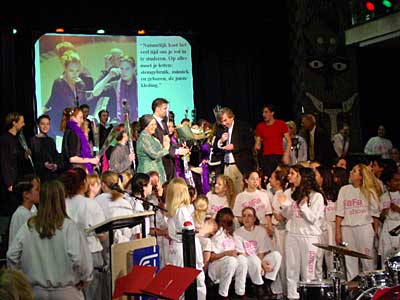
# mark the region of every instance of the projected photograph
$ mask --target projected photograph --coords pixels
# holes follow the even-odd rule
[[[186,112],[193,110],[193,83],[190,45],[184,38],[177,36],[112,36],[90,35],[46,34],[39,38],[35,46],[35,57],[36,109],[37,115],[48,114],[51,118],[51,128],[49,135],[56,140],[57,148],[60,149],[63,133],[59,128],[64,108],[85,105],[89,107],[89,120],[98,122],[98,113],[102,110],[108,110],[110,118],[108,122],[116,125],[123,122],[125,115],[129,112],[130,122],[136,121],[143,113],[151,113],[151,104],[154,99],[159,97],[167,99],[170,103],[169,109],[174,111],[176,117],[179,121],[186,116]]]

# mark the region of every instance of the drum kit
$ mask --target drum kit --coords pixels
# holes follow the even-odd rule
[[[301,300],[348,300],[387,299],[400,299],[400,249],[393,250],[385,262],[385,269],[368,271],[362,273],[351,281],[347,282],[344,279],[344,274],[341,257],[343,256],[350,256],[365,259],[374,259],[367,255],[350,249],[343,246],[338,246],[316,243],[312,244],[321,249],[333,252],[333,270],[329,272],[329,280],[323,280],[303,281],[299,283],[298,288]],[[377,297],[378,294],[385,294],[384,298]]]

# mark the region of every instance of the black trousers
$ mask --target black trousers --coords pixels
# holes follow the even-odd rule
[[[261,169],[262,171],[264,176],[268,176],[269,179],[271,175],[271,174],[282,161],[282,155],[274,154],[270,154],[272,155],[263,155],[261,165]]]

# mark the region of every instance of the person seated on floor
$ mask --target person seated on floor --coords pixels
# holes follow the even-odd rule
[[[255,288],[254,291],[258,299],[262,298],[265,293],[268,297],[273,296],[271,288],[271,284],[276,278],[280,268],[282,257],[278,251],[272,251],[271,241],[264,226],[259,225],[259,221],[256,215],[256,210],[252,207],[245,207],[242,211],[242,218],[243,226],[235,230],[234,235],[241,237],[241,241],[244,249],[248,265],[248,274]]]
[[[235,292],[237,296],[242,297],[245,295],[246,282],[246,278],[248,270],[248,263],[242,245],[235,239],[233,234],[234,228],[234,215],[230,207],[224,207],[217,212],[215,219],[218,226],[218,231],[211,237],[211,253],[210,262],[208,268],[208,274],[212,282],[216,284],[219,283],[218,294],[219,299],[228,299],[229,287],[234,277],[235,287]]]

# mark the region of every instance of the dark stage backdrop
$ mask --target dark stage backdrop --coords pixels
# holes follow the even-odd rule
[[[180,34],[191,44],[192,52],[194,102],[197,112],[197,119],[202,118],[214,121],[212,110],[217,104],[231,107],[238,118],[249,122],[254,126],[261,118],[262,103],[272,103],[277,105],[279,109],[277,117],[288,120],[297,114],[292,111],[292,99],[290,95],[288,67],[287,30],[286,20],[281,20],[278,24],[268,21],[262,22],[251,28],[237,26],[233,28],[222,26],[210,33],[205,31]],[[0,60],[1,58],[0,73],[2,91],[0,95],[2,108],[0,114],[2,126],[5,115],[10,111],[19,111],[24,114],[26,121],[25,133],[27,137],[34,134],[35,106],[34,73],[34,44],[43,32],[26,28],[13,36],[12,27],[1,27]]]

